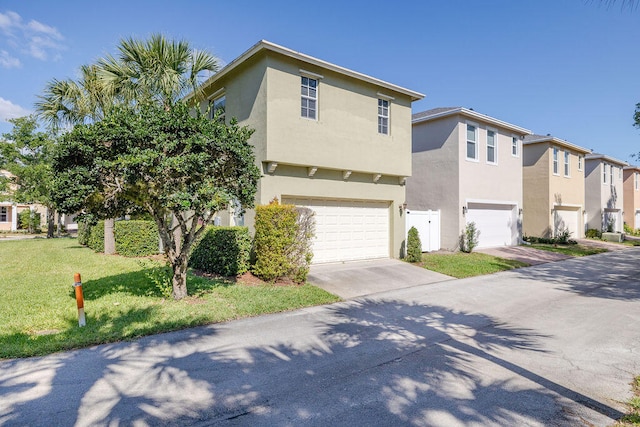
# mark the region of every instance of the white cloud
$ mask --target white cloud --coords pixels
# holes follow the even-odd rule
[[[65,39],[60,32],[54,27],[45,24],[35,20],[32,20],[25,24],[21,16],[14,12],[9,11],[5,13],[0,13],[0,32],[4,33],[8,38],[8,43],[13,46],[26,46],[22,51],[26,54],[41,60],[45,60],[58,57],[57,52],[65,48],[60,42]]]
[[[0,50],[0,67],[5,68],[18,68],[21,66],[21,62],[19,59],[12,56],[6,51],[4,50]]]
[[[30,111],[18,105],[14,104],[10,101],[0,97],[0,120],[5,121],[9,119],[26,116],[30,114]]]

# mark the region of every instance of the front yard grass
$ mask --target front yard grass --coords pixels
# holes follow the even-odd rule
[[[222,280],[215,280],[189,275],[188,280],[189,297],[178,302],[165,296],[167,288],[160,285],[157,263],[151,261],[98,254],[77,244],[76,239],[62,238],[58,239],[34,239],[15,241],[0,241],[0,358],[26,357],[97,344],[133,339],[142,336],[245,317],[334,302],[340,299],[312,285],[296,286],[282,286],[270,285],[248,286]],[[82,275],[87,325],[83,328],[78,327],[76,302],[72,285],[75,271]]]
[[[631,427],[640,426],[640,376],[636,376],[632,384],[634,395],[627,403],[628,409],[629,407],[629,412],[619,420],[616,422],[615,426],[622,427]]]
[[[433,253],[423,254],[422,261],[422,265],[427,269],[457,278],[463,278],[494,273],[507,270],[528,266],[528,264],[518,261],[505,259],[481,253],[472,253],[457,252],[453,253]]]
[[[600,253],[607,252],[607,249],[588,246],[577,244],[570,245],[570,244],[562,245],[564,244],[551,244],[533,243],[530,247],[537,249],[564,254],[568,256],[576,257],[592,255]]]

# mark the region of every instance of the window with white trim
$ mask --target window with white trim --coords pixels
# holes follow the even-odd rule
[[[623,169],[621,166],[618,170],[619,173],[618,174],[620,180],[622,180],[623,176]]]
[[[1,207],[0,208],[0,222],[7,222],[9,221],[8,208],[9,207],[3,206]]]
[[[389,101],[384,99],[378,99],[378,133],[386,135],[390,134],[389,133]]]
[[[224,124],[226,117],[226,97],[224,94],[210,101],[209,119],[213,119],[217,116],[219,121]]]
[[[606,184],[607,182],[607,164],[605,163],[603,163],[603,184]]]
[[[581,171],[583,170],[583,156],[578,155],[578,170]]]
[[[634,174],[634,182],[635,190],[638,191],[639,189],[639,174],[640,173],[636,172]]]
[[[570,175],[570,154],[569,152],[565,150],[564,153],[564,176],[569,177]]]
[[[309,77],[301,76],[301,117],[312,119],[317,119],[317,90],[318,80]]]
[[[553,173],[554,175],[558,175],[559,173],[558,154],[558,150],[559,151],[557,147],[553,147]]]
[[[519,156],[519,141],[517,137],[512,137],[512,156],[517,157]]]
[[[467,124],[466,139],[466,155],[467,159],[476,160],[478,159],[477,146],[477,127],[471,124]]]
[[[611,165],[609,166],[610,180],[610,184],[613,185],[614,185],[614,179],[613,181],[614,175],[614,169],[613,165]]]
[[[496,146],[496,139],[497,135],[495,131],[491,130],[487,130],[487,163],[491,163],[493,164],[497,163]]]

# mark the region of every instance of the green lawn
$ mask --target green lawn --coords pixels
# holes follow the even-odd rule
[[[165,297],[167,290],[160,285],[160,268],[150,261],[98,254],[77,244],[75,239],[64,238],[60,239],[36,239],[0,242],[0,358],[21,357],[45,354],[62,350],[122,340],[199,325],[334,302],[339,298],[311,285],[297,286],[247,286],[189,275],[188,281],[189,297],[179,302]],[[82,274],[87,327],[78,328],[76,303],[72,285],[75,271]]]
[[[633,379],[632,386],[634,396],[627,402],[628,409],[628,413],[619,420],[614,426],[627,427],[635,427],[640,426],[640,376],[638,376]]]
[[[566,244],[568,245],[556,244],[558,245],[549,244],[533,243],[530,247],[537,249],[560,253],[566,255],[575,257],[592,255],[600,253],[607,252],[608,250],[603,248],[599,248],[581,245],[579,244],[572,245]]]
[[[509,260],[481,253],[471,253],[455,252],[457,253],[443,254],[433,253],[423,254],[422,261],[423,266],[428,269],[434,271],[457,278],[462,278],[488,274],[511,269],[528,266],[528,264],[514,260]]]

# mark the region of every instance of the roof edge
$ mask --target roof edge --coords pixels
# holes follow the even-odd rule
[[[524,145],[536,144],[538,143],[549,142],[564,146],[580,152],[584,154],[588,154],[592,152],[591,150],[577,145],[563,139],[551,136],[545,137],[523,141]]]
[[[458,107],[450,110],[415,119],[412,119],[412,124],[415,124],[440,118],[459,114],[474,119],[479,120],[517,132],[524,135],[528,135],[533,134],[531,130],[506,122],[484,114],[475,112],[475,111],[462,107]]]

